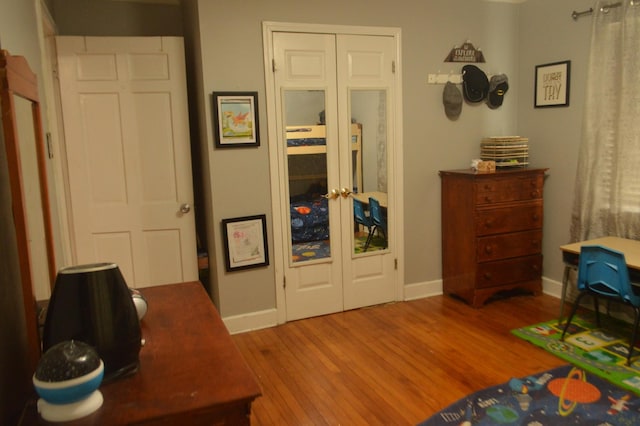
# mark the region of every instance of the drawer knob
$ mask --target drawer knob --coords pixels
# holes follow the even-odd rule
[[[488,196],[485,197],[485,202],[490,203],[492,202],[492,198]]]
[[[540,196],[540,195],[539,191],[535,190],[531,192],[531,196],[532,198],[536,198]]]
[[[484,275],[485,280],[491,280],[492,278],[492,277],[491,273],[487,272],[485,272]]]
[[[487,254],[491,254],[493,250],[491,245],[487,245],[486,247],[485,245],[485,251]]]

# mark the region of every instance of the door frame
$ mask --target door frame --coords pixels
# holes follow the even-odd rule
[[[395,66],[396,78],[395,82],[396,102],[394,112],[396,125],[394,127],[394,144],[392,158],[395,173],[394,186],[390,189],[394,194],[396,216],[389,233],[396,237],[396,266],[394,279],[395,285],[395,301],[401,301],[404,297],[404,226],[402,205],[404,205],[403,186],[403,168],[402,101],[401,29],[391,27],[374,27],[294,23],[266,21],[262,23],[263,31],[263,54],[265,74],[266,101],[276,98],[274,73],[269,71],[273,65],[270,59],[274,57],[273,32],[310,33],[392,36],[396,44],[397,60]],[[286,322],[286,310],[284,262],[287,255],[284,251],[284,237],[289,234],[282,227],[281,215],[282,215],[282,183],[279,179],[279,159],[277,147],[278,136],[276,122],[276,111],[267,104],[267,127],[269,146],[270,175],[273,227],[273,251],[276,291],[276,308],[278,325]]]

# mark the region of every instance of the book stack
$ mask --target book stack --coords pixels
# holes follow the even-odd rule
[[[496,168],[513,167],[528,167],[528,138],[517,136],[500,136],[494,137],[483,138],[481,142],[481,150],[480,157],[483,161],[492,160],[496,162]]]

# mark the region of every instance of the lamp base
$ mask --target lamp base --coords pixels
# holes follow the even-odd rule
[[[102,393],[98,390],[96,390],[87,397],[79,401],[67,404],[53,404],[48,402],[41,398],[37,401],[37,409],[43,419],[52,422],[62,422],[74,420],[88,415],[99,409],[103,403],[103,398]]]

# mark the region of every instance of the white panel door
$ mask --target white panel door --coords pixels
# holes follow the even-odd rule
[[[179,37],[58,37],[56,41],[66,153],[74,261],[79,264],[105,261],[118,263],[130,287],[143,287],[198,279],[192,180],[183,41]]]

